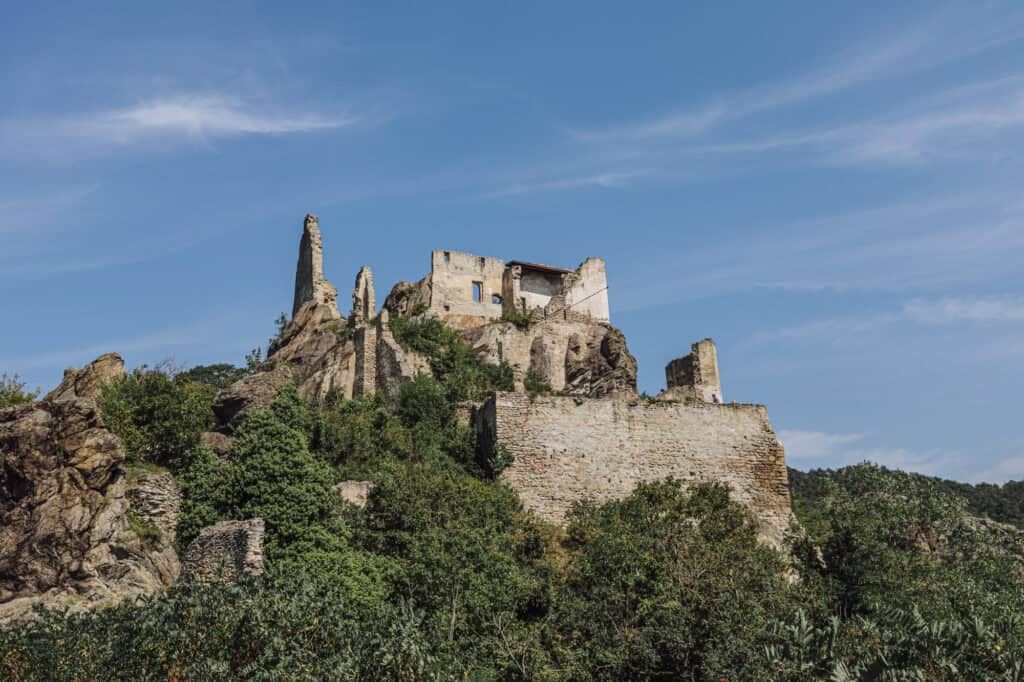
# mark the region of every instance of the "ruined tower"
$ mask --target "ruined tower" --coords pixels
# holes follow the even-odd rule
[[[303,235],[301,239],[295,281],[295,290],[292,315],[293,319],[305,303],[314,301],[332,306],[337,313],[337,290],[324,278],[323,267],[323,254],[322,237],[319,229],[317,216],[308,213],[305,218]]]
[[[672,360],[666,367],[667,393],[679,398],[689,398],[709,403],[720,403],[724,401],[718,369],[717,351],[714,342],[709,338],[692,344],[690,355]]]

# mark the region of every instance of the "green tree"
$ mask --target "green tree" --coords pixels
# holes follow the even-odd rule
[[[21,381],[18,373],[11,376],[4,372],[0,377],[0,409],[34,401],[38,396],[40,392],[38,389],[34,391],[25,391],[25,382]]]
[[[500,635],[518,637],[546,612],[549,571],[542,559],[544,546],[539,528],[525,515],[513,491],[503,485],[486,482],[467,475],[419,463],[409,463],[381,481],[370,494],[360,541],[366,549],[396,560],[397,568],[391,579],[396,594],[410,597],[413,604],[427,612],[428,621],[438,636],[471,660],[515,669],[505,652]]]
[[[212,404],[217,389],[210,385],[190,381],[184,373],[172,378],[168,373],[144,366],[102,388],[101,404],[105,424],[123,439],[130,460],[150,462],[175,469],[186,466],[199,441],[199,434],[214,427]]]
[[[560,666],[571,679],[619,680],[624,679],[763,679],[768,670],[760,656],[767,641],[765,628],[774,615],[784,610],[790,598],[784,575],[785,564],[778,553],[758,542],[756,525],[747,512],[730,499],[726,487],[716,484],[701,485],[688,494],[678,481],[641,484],[629,498],[600,505],[579,504],[570,512],[566,543],[569,553],[567,580],[559,595],[549,636]]]
[[[212,387],[219,390],[231,384],[245,376],[250,371],[245,368],[238,367],[229,363],[221,363],[210,365],[199,365],[177,375],[176,379]]]

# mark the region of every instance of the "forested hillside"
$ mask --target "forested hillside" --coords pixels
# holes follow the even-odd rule
[[[626,500],[575,506],[564,529],[545,525],[524,512],[514,492],[499,480],[508,456],[476,438],[455,416],[455,404],[508,382],[506,367],[485,365],[439,322],[403,326],[400,336],[430,354],[434,375],[405,384],[393,405],[378,397],[306,403],[287,385],[268,409],[254,412],[231,433],[231,451],[222,457],[200,443],[199,434],[213,424],[211,404],[218,387],[245,370],[226,367],[139,369],[103,390],[104,421],[126,442],[133,466],[167,468],[181,483],[185,496],[178,536],[182,545],[217,519],[265,519],[267,572],[227,586],[181,581],[165,595],[82,614],[40,613],[37,621],[0,631],[1,680],[617,680],[1024,679],[1024,542],[1021,535],[968,520],[985,498],[963,494],[979,489],[861,464],[838,472],[792,473],[800,525],[783,548],[758,543],[756,521],[717,484],[687,488],[673,480],[640,486]],[[332,486],[352,477],[376,481],[363,510],[340,503]]]
[[[963,483],[905,472],[886,470],[887,474],[896,477],[904,477],[932,484],[943,490],[966,500],[968,512],[974,515],[987,517],[995,521],[1013,525],[1024,530],[1024,481],[1010,481],[1001,485],[987,483],[973,484]],[[789,468],[790,489],[793,496],[811,505],[818,503],[827,493],[826,480],[842,486],[855,468],[849,467],[836,470],[816,469],[806,472]]]

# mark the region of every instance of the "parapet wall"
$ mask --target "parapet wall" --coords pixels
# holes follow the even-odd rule
[[[517,491],[526,508],[548,521],[560,523],[574,501],[591,499],[599,502],[628,496],[637,484],[671,477],[687,482],[720,481],[730,486],[734,499],[748,507],[761,524],[761,538],[778,545],[788,527],[791,509],[783,447],[777,439],[764,406],[743,404],[692,404],[612,398],[531,397],[524,393],[499,392],[478,411],[477,427],[504,446],[514,459],[502,477]]]

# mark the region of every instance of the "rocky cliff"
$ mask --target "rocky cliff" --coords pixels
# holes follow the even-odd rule
[[[27,616],[35,605],[79,609],[156,591],[173,582],[180,570],[173,544],[180,498],[177,485],[169,474],[148,473],[130,477],[123,467],[125,453],[120,440],[104,427],[98,403],[100,385],[125,373],[120,356],[106,354],[82,370],[68,370],[61,385],[40,402],[0,410],[0,623]]]

